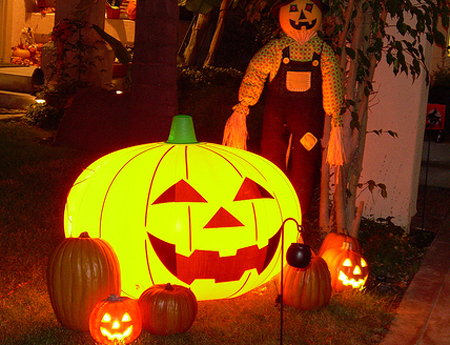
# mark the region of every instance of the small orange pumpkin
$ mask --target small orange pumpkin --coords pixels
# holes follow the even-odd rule
[[[15,57],[19,57],[25,59],[26,59],[30,58],[31,54],[31,53],[28,49],[16,48],[15,48],[12,55]]]
[[[142,328],[142,320],[140,311],[137,300],[111,294],[108,298],[97,303],[90,314],[89,323],[89,330],[92,337],[98,342],[104,344],[128,344],[135,340],[140,335]]]
[[[332,291],[331,284],[331,277],[326,262],[319,256],[313,255],[310,264],[305,268],[296,268],[286,264],[284,272],[284,285],[283,302],[287,305],[303,310],[307,310],[320,309],[328,305],[330,300]]]
[[[198,306],[197,300],[194,294],[190,289],[177,285],[173,285],[169,284],[164,284],[154,285],[143,292],[139,299],[139,305],[141,309],[143,324],[144,329],[154,334],[161,335],[173,334],[186,332],[192,325],[195,320],[197,314]]]
[[[352,244],[347,242],[340,248],[333,248],[326,251],[321,257],[327,262],[330,271],[331,279],[331,284],[334,291],[339,292],[348,289],[362,289],[364,286],[368,277],[369,271],[368,265],[362,254],[352,250]]]
[[[348,235],[347,233],[341,234],[333,232],[330,232],[324,239],[319,249],[318,255],[321,256],[328,250],[332,248],[341,248],[344,242],[352,243],[353,250],[357,252],[362,253],[362,248],[358,239]]]

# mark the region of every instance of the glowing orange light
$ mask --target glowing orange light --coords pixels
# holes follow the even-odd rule
[[[331,248],[323,253],[322,258],[327,262],[332,280],[332,286],[335,291],[342,291],[346,289],[362,289],[367,281],[369,270],[367,263],[361,254],[352,250],[351,248],[352,244],[344,241],[342,248]]]
[[[110,295],[107,299],[100,301],[96,304],[91,312],[89,320],[89,330],[92,337],[98,342],[104,344],[128,344],[134,341],[140,335],[142,328],[142,319],[140,310],[136,300],[125,297]]]
[[[215,144],[197,142],[194,134],[179,128],[181,122],[192,121],[189,116],[176,116],[168,140],[164,143],[153,143],[127,148],[110,154],[94,162],[78,177],[69,194],[65,210],[65,231],[67,237],[76,237],[81,231],[88,231],[91,236],[103,238],[110,243],[115,250],[120,262],[123,294],[137,298],[152,285],[169,283],[190,287],[199,300],[218,299],[238,296],[266,282],[280,272],[280,226],[285,218],[295,218],[301,225],[301,213],[297,196],[287,177],[274,165],[262,157],[246,151]],[[295,224],[288,224],[285,228],[285,248],[297,240],[298,233]]]

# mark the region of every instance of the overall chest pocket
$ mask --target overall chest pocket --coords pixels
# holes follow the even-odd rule
[[[287,71],[286,78],[286,87],[288,91],[297,92],[304,92],[309,90],[311,86],[311,72],[309,71]]]

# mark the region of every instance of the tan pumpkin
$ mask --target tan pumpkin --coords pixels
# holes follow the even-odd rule
[[[341,248],[344,242],[352,243],[352,250],[357,252],[362,253],[362,248],[359,241],[355,238],[345,233],[341,234],[333,232],[330,232],[324,239],[319,249],[318,255],[321,256],[328,250],[332,248]]]
[[[164,284],[160,284],[148,288],[140,297],[138,302],[141,310],[142,318],[143,328],[154,334],[161,335],[173,334],[186,332],[192,325],[195,320],[197,314],[198,306],[197,300],[193,292],[189,289],[178,285]]]
[[[55,248],[48,261],[47,279],[48,289],[52,306],[58,320],[64,327],[75,330],[89,330],[89,316],[95,304],[113,294],[119,295],[121,290],[119,261],[112,247],[105,241],[101,239],[91,239],[85,231],[77,238],[67,238]]]
[[[331,277],[326,262],[319,256],[313,255],[310,264],[305,268],[296,268],[286,264],[284,271],[284,283],[283,302],[287,305],[303,310],[307,310],[320,309],[328,305],[330,300],[332,291],[331,284]]]

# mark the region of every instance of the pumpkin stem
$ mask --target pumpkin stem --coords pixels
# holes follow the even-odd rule
[[[198,143],[195,133],[192,117],[188,115],[178,115],[174,116],[171,127],[168,140],[167,139],[166,143],[177,144],[193,144]]]
[[[174,289],[173,286],[169,283],[167,283],[165,289],[171,291],[175,290]]]
[[[79,238],[90,238],[89,234],[87,233],[89,232],[82,232],[79,236]]]
[[[107,300],[112,302],[116,302],[120,300],[120,297],[119,296],[115,294],[112,294],[108,296]]]

